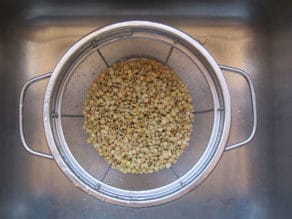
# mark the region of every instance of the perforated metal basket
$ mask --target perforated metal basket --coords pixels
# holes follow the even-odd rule
[[[256,128],[256,118],[255,95],[250,78],[244,71],[224,66],[219,66],[208,52],[200,43],[184,33],[174,28],[161,24],[144,21],[128,21],[107,26],[97,30],[85,36],[73,45],[60,60],[52,74],[46,74],[33,79],[27,82],[22,89],[20,97],[20,133],[23,144],[28,151],[39,156],[55,159],[59,166],[75,185],[92,195],[102,200],[115,204],[138,207],[156,205],[170,201],[187,193],[205,179],[218,162],[224,150],[238,147],[250,141],[254,135]],[[190,144],[176,164],[169,169],[165,169],[155,173],[147,174],[124,174],[111,168],[92,146],[86,143],[86,134],[82,128],[83,122],[83,106],[89,87],[101,71],[116,62],[136,57],[151,58],[171,67],[185,83],[192,97],[196,110]],[[250,135],[245,141],[226,147],[231,125],[231,107],[229,91],[221,69],[241,74],[248,81],[253,107],[253,125]],[[29,84],[50,76],[44,100],[43,118],[46,136],[52,155],[45,154],[34,151],[27,145],[23,132],[23,99]]]

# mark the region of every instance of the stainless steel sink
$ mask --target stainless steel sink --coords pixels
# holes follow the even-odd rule
[[[292,218],[292,176],[291,172],[292,160],[292,149],[290,142],[292,99],[291,85],[292,77],[290,63],[292,59],[291,48],[292,26],[289,22],[292,18],[289,2],[268,1],[208,1],[204,2],[176,1],[145,3],[124,2],[120,3],[113,1],[97,3],[85,0],[67,4],[29,1],[25,4],[14,1],[5,1],[0,13],[4,16],[1,21],[0,50],[0,90],[0,111],[2,118],[0,125],[0,169],[1,173],[0,184],[0,218],[163,218]],[[258,128],[254,141],[238,149],[226,152],[213,172],[200,186],[184,197],[162,206],[134,209],[107,204],[84,193],[71,183],[57,166],[55,162],[30,155],[22,148],[19,136],[18,121],[18,100],[20,90],[25,81],[35,76],[52,71],[60,58],[73,43],[86,33],[107,24],[130,19],[145,19],[169,24],[190,34],[204,45],[219,63],[241,68],[249,72],[254,84],[257,97],[258,119]],[[25,133],[34,149],[49,153],[42,126],[42,109],[43,97],[47,82],[44,81],[31,87],[25,100]],[[226,73],[232,99],[232,130],[229,142],[235,142],[247,136],[250,126],[250,105],[247,86],[241,77]]]

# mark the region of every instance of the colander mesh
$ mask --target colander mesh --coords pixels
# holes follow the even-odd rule
[[[179,43],[175,44],[173,48],[166,42],[146,37],[133,35],[133,37],[121,38],[111,42],[98,48],[103,57],[98,53],[96,49],[87,56],[73,71],[64,91],[61,108],[62,118],[62,127],[65,139],[72,154],[82,168],[95,178],[102,181],[107,184],[118,188],[130,190],[146,190],[160,187],[169,183],[184,175],[190,168],[194,166],[202,155],[209,141],[213,125],[213,113],[201,113],[199,112],[213,108],[213,104],[212,95],[208,85],[202,73],[190,58],[179,49]],[[167,60],[167,65],[173,69],[185,83],[192,97],[195,110],[195,116],[190,145],[185,150],[183,154],[172,168],[162,170],[156,173],[148,174],[124,174],[114,169],[110,169],[105,161],[92,146],[86,142],[86,136],[85,132],[82,128],[83,122],[82,112],[87,93],[92,83],[102,70],[106,68],[106,64],[110,65],[118,61],[136,57],[142,57],[155,59],[163,63]]]

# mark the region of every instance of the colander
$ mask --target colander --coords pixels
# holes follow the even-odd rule
[[[53,72],[36,77],[26,82],[21,91],[19,116],[20,134],[23,145],[27,151],[38,156],[55,160],[61,169],[74,184],[89,194],[104,201],[122,206],[143,207],[157,205],[171,201],[189,192],[201,183],[215,167],[224,151],[239,147],[251,141],[256,131],[257,122],[255,94],[251,79],[245,71],[231,67],[219,65],[205,48],[196,40],[179,30],[163,24],[146,21],[128,21],[110,25],[94,31],[83,37],[68,50],[57,64]],[[172,68],[185,83],[193,100],[195,111],[195,116],[190,144],[176,163],[171,168],[148,174],[124,174],[111,168],[92,146],[86,142],[86,134],[82,128],[83,122],[83,105],[88,91],[92,83],[100,72],[114,63],[133,58],[147,58],[154,59]],[[23,125],[23,107],[25,94],[30,85],[45,78],[50,78],[47,87],[44,99],[43,112],[43,122],[47,141],[52,154],[47,154],[32,150],[25,140]],[[229,90],[222,71],[229,71],[242,75],[248,84],[252,106],[252,124],[249,136],[243,141],[227,146],[227,142],[231,127],[231,103]]]

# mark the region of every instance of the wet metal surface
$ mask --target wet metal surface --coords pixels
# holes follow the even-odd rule
[[[251,22],[253,18],[250,9],[244,5],[230,4],[225,8],[219,4],[213,7],[190,5],[180,6],[170,5],[165,10],[146,8],[140,16],[136,10],[122,10],[120,15],[112,12],[120,10],[108,6],[92,7],[84,5],[78,9],[78,4],[69,10],[57,5],[32,7],[23,11],[26,19],[16,22],[5,31],[0,42],[0,51],[1,83],[1,100],[0,167],[1,174],[0,185],[0,218],[7,218],[170,218],[273,218],[273,214],[281,215],[281,218],[289,218],[289,201],[291,201],[291,187],[287,186],[291,176],[289,169],[291,151],[288,147],[290,138],[288,133],[281,133],[280,129],[289,130],[291,116],[285,116],[289,109],[289,95],[280,96],[291,88],[281,86],[287,80],[292,80],[284,72],[292,71],[284,57],[281,62],[271,60],[284,56],[278,48],[283,48],[289,58],[289,52],[284,49],[288,38],[280,34],[269,34],[255,22]],[[55,162],[30,155],[21,147],[18,125],[18,101],[20,89],[25,82],[35,76],[52,71],[60,58],[71,45],[83,35],[99,27],[118,21],[127,20],[131,18],[141,18],[166,23],[184,31],[200,41],[210,52],[218,63],[241,68],[248,72],[254,82],[258,109],[258,129],[254,140],[247,145],[224,153],[216,168],[200,186],[182,198],[161,206],[138,209],[114,206],[95,199],[77,188],[66,178]],[[232,99],[232,128],[229,144],[245,138],[249,132],[251,124],[251,108],[247,86],[242,77],[225,72],[226,78],[229,85]],[[29,89],[25,103],[24,115],[25,133],[32,148],[45,152],[49,152],[46,142],[42,125],[42,103],[47,81],[43,81]],[[278,104],[277,112],[273,112],[274,98]],[[92,16],[97,11],[103,12],[105,16]],[[211,16],[212,9],[218,16]],[[277,128],[275,133],[275,123]]]

